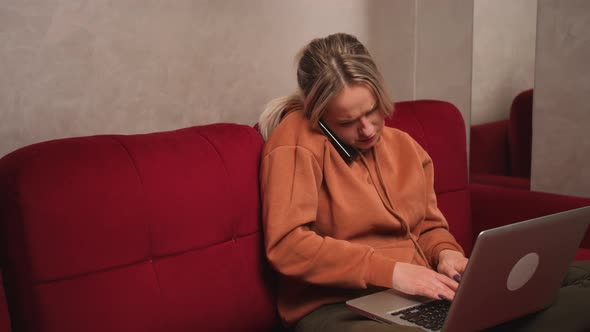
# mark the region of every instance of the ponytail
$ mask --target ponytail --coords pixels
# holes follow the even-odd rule
[[[298,93],[293,95],[277,98],[270,101],[266,106],[259,119],[258,125],[259,131],[265,141],[268,139],[271,133],[279,124],[282,118],[289,113],[296,110],[303,110],[303,102],[301,97]]]

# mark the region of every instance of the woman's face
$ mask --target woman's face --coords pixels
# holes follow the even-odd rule
[[[361,150],[365,150],[369,149],[375,145],[380,137],[384,124],[384,117],[380,109],[380,105],[370,89],[361,84],[349,86],[344,88],[341,93],[334,97],[327,106],[326,110],[322,117],[324,124],[344,143]]]

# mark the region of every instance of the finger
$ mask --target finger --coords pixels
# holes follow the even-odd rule
[[[453,292],[452,295],[448,295],[447,293],[447,295],[439,294],[439,299],[442,300],[452,302],[454,299],[455,294]]]
[[[449,288],[454,292],[457,290],[459,285],[457,281],[450,278],[446,275],[439,273],[437,273],[436,276],[437,280],[443,284],[448,288]]]
[[[433,273],[432,278],[424,288],[425,293],[424,295],[438,300],[441,299],[452,301],[455,295],[455,291],[458,284],[452,280],[445,276],[437,273]]]
[[[426,273],[424,277],[416,286],[414,294],[430,298],[436,300],[440,300],[442,295],[448,298],[452,297],[452,291],[445,284],[438,280],[436,273]],[[451,291],[451,294],[448,292]]]
[[[462,276],[465,271],[467,264],[468,260],[465,258],[463,259],[457,260],[454,265],[450,268],[447,274],[450,277],[454,280],[459,283],[461,282]]]
[[[461,282],[461,273],[458,271],[454,269],[450,269],[450,270],[447,275],[449,277],[456,282],[459,283]]]
[[[467,266],[468,260],[469,259],[463,259],[459,265],[458,270],[459,273],[462,274],[464,273]]]
[[[442,282],[438,281],[437,289],[438,295],[438,299],[446,300],[451,301],[453,300],[455,295],[455,291],[448,286]]]
[[[453,296],[452,291],[450,295],[448,287],[444,286],[443,284],[437,285],[433,284],[423,289],[420,295],[421,295],[434,300],[444,300],[451,299]]]
[[[452,265],[448,264],[445,264],[440,267],[439,272],[440,273],[452,279],[456,282],[459,283],[461,280],[462,271],[461,273],[460,271],[465,269],[455,269]]]

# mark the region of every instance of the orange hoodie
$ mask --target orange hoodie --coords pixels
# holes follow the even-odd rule
[[[463,250],[448,231],[448,224],[437,207],[433,184],[433,168],[431,158],[409,135],[396,129],[385,127],[374,148],[362,154],[350,164],[346,164],[326,137],[303,116],[302,112],[296,111],[287,115],[273,132],[263,149],[260,178],[261,183],[266,254],[271,264],[280,274],[278,290],[278,310],[285,325],[291,325],[320,305],[343,301],[392,286],[392,277],[396,262],[407,262],[436,268],[439,253],[444,249]]]

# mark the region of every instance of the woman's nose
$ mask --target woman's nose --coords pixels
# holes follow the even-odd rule
[[[360,134],[364,137],[369,137],[372,135],[373,127],[366,117],[362,117],[360,120],[360,124],[359,129]]]

